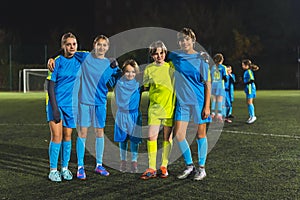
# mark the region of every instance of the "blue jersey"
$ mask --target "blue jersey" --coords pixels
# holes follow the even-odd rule
[[[116,102],[119,111],[138,111],[139,107],[140,97],[140,89],[139,84],[135,79],[131,80],[128,80],[124,77],[120,78],[117,83],[115,88]]]
[[[117,81],[120,70],[117,66],[114,68],[110,67],[110,61],[107,57],[102,59],[94,57],[92,53],[89,53],[86,57],[82,65],[81,85],[79,98],[81,103],[89,105],[101,105],[106,104],[107,100],[108,86],[113,87]]]
[[[243,79],[245,86],[244,90],[247,95],[254,95],[255,98],[256,92],[256,87],[254,81],[255,80],[253,71],[250,69],[246,70],[245,70],[244,74]]]
[[[69,58],[67,58],[61,55],[60,55],[55,58],[55,67],[53,72],[48,71],[48,75],[47,79],[51,81],[55,82],[55,91],[56,99],[58,106],[68,106],[77,105],[76,102],[77,102],[77,98],[73,98],[73,94],[77,92],[78,92],[78,86],[76,83],[78,79],[80,74],[79,72],[81,64],[75,57]]]
[[[209,66],[207,62],[201,57],[199,53],[192,54],[188,54],[182,51],[177,51],[169,53],[169,58],[172,62],[175,67],[175,88],[177,100],[177,105],[204,105],[205,93],[204,95],[205,83],[206,81],[210,81],[209,70]]]
[[[227,79],[225,83],[225,87],[226,95],[229,95],[230,100],[233,102],[234,100],[234,85],[236,81],[235,76],[235,74],[232,74],[231,72],[231,74],[227,76]]]
[[[77,51],[76,53],[75,51],[74,57],[81,63],[83,63],[86,58],[90,53],[87,51]]]
[[[218,66],[214,65],[211,69],[211,73],[212,87],[212,94],[215,95],[221,96],[225,96],[225,84],[224,79],[228,78],[226,77],[227,75],[226,66],[219,64]],[[214,92],[215,91],[217,92]]]
[[[117,82],[115,89],[115,93],[117,108],[118,108],[116,113],[114,133],[114,142],[124,142],[129,135],[130,140],[136,143],[140,143],[142,140],[142,133],[141,126],[142,128],[141,113],[139,112],[140,94],[140,85],[135,79],[131,80],[127,80],[124,76]]]

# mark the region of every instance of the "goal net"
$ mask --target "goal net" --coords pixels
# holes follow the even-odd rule
[[[23,92],[25,93],[31,91],[45,91],[46,89],[46,78],[48,74],[48,69],[24,69],[19,71],[19,91],[21,91],[22,84],[23,86]]]

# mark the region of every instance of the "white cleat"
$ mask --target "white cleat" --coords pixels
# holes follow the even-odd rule
[[[257,116],[254,116],[250,118],[249,119],[247,122],[249,124],[251,124],[255,122],[257,118],[255,117]]]

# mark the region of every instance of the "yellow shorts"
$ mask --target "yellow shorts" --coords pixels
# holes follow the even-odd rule
[[[160,110],[149,109],[148,112],[148,125],[160,125],[169,126],[169,127],[173,126],[173,116],[169,114],[169,115],[164,112],[163,112]]]

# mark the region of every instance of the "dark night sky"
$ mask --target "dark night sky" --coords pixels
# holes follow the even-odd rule
[[[61,30],[70,27],[76,27],[81,30],[85,30],[86,34],[91,34],[91,32],[95,31],[95,26],[94,22],[95,10],[94,5],[96,1],[95,0],[81,1],[60,1],[56,0],[48,1],[39,1],[35,0],[19,1],[13,0],[7,1],[1,1],[0,24],[0,28],[8,28],[13,31],[17,31],[21,36],[23,43],[45,43],[49,36],[50,32],[54,29]],[[149,20],[144,20],[143,18],[146,13],[139,12],[139,8],[146,5],[140,1],[143,4],[131,3],[129,8],[126,12],[136,13],[137,17],[133,23],[138,25],[145,24],[147,25],[151,24],[151,15]],[[295,18],[300,18],[299,12],[300,6],[300,0],[292,0],[294,9],[290,12],[295,14],[288,16],[292,19]],[[212,7],[219,6],[221,2],[235,6],[234,2],[238,0],[212,0],[208,2]],[[131,2],[125,0],[120,3],[114,3],[118,1],[110,0],[112,5],[118,5],[117,11],[121,7],[125,7],[127,2]],[[164,5],[168,5],[167,0],[163,2],[153,0],[147,4],[150,13],[151,9],[151,3],[164,3]],[[252,18],[251,13],[247,13],[247,0],[244,7],[240,2],[239,5],[250,18]],[[162,10],[162,15],[167,15],[171,13],[174,14],[169,10],[174,10],[175,7],[169,6],[168,10]],[[120,15],[120,20],[126,19],[126,13],[114,12],[113,15]],[[268,17],[268,13],[263,11],[262,10],[260,18],[263,19]],[[122,25],[122,21],[115,22],[114,26]],[[107,5],[108,0],[102,0],[104,6]],[[183,8],[176,8],[180,13]],[[174,5],[178,1],[169,1],[170,2],[175,2],[170,5]],[[270,11],[272,10],[272,5],[270,2]],[[142,18],[144,22],[139,22]],[[257,16],[253,16],[254,17],[257,21]],[[103,4],[99,1],[97,4]],[[260,9],[255,7],[251,9]],[[294,26],[299,26],[298,24],[294,24]],[[247,30],[251,32],[256,30]],[[272,28],[276,29],[276,27],[269,27]],[[200,0],[198,4],[202,3]],[[208,4],[207,2],[203,1],[204,3]],[[271,0],[267,0],[267,1],[272,2]],[[260,19],[256,22],[259,23]],[[134,27],[128,27],[129,29]]]
[[[18,32],[21,38],[22,43],[44,43],[48,38],[50,33],[53,29],[57,29],[66,28],[70,26],[77,27],[85,28],[87,20],[91,18],[93,14],[92,9],[90,6],[93,2],[88,3],[84,3],[84,8],[81,3],[74,1],[60,1],[56,0],[48,1],[38,1],[34,0],[24,1],[19,1],[11,0],[9,1],[5,1],[0,4],[1,8],[0,17],[0,28],[3,28],[11,30],[14,32]]]
[[[23,42],[28,43],[35,43],[44,42],[48,37],[50,32],[54,29],[60,30],[61,28],[76,27],[87,32],[93,32],[95,28],[93,22],[95,14],[94,8],[95,0],[79,1],[60,1],[56,0],[48,1],[39,1],[35,0],[19,1],[13,0],[7,1],[1,1],[0,24],[0,28],[8,28],[18,32],[21,36]],[[135,23],[140,25],[139,21],[146,13],[139,13],[139,8],[146,4],[139,1],[141,3],[130,3],[131,7],[126,12],[136,13],[137,17]],[[221,2],[235,6],[234,2],[238,0],[212,0],[207,3],[207,1],[203,1],[203,3],[212,5],[210,7],[219,6]],[[300,0],[289,0],[293,2],[293,8],[291,18],[299,18]],[[117,11],[121,7],[125,7],[128,1],[118,1],[123,3],[116,3],[117,1],[111,0],[110,1],[104,0],[97,2],[100,4],[107,5],[107,1],[114,5],[118,5]],[[246,1],[244,7],[240,2],[239,5],[251,19],[251,12],[247,14],[247,7],[250,2]],[[147,4],[151,12],[151,3],[163,3],[168,5],[167,0],[163,2],[154,0]],[[168,10],[162,10],[162,15],[166,15],[172,12],[168,12],[175,7],[169,6]],[[120,19],[126,19],[126,13],[119,13],[117,12],[112,15],[120,15]],[[263,18],[268,17],[268,13],[263,11],[259,17]],[[267,0],[265,2],[270,2],[270,10],[272,10],[272,0]],[[145,24],[149,24],[151,17],[148,21],[142,22]],[[120,22],[114,22],[117,27],[118,23],[122,24],[121,20]],[[179,11],[184,8],[175,8]],[[197,3],[202,4],[201,0],[197,2]],[[169,1],[170,2],[175,2],[179,5],[177,1]],[[260,9],[255,7],[251,9]],[[299,26],[298,24],[294,24],[294,26]],[[277,27],[269,27],[275,29]],[[173,3],[169,5],[175,5]],[[192,7],[193,3],[190,4]],[[185,2],[190,2],[189,0]]]

